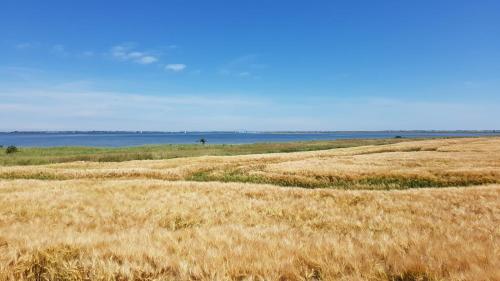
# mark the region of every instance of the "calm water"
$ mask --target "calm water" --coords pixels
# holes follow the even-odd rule
[[[265,142],[283,142],[317,140],[351,139],[364,138],[392,138],[398,135],[409,138],[440,137],[471,136],[500,135],[500,132],[483,132],[479,133],[463,132],[340,132],[318,133],[202,133],[196,133],[191,133],[77,133],[0,133],[0,145],[33,146],[45,147],[54,146],[94,146],[109,147],[132,146],[151,144],[193,144],[201,138],[205,138],[209,144],[241,144]]]

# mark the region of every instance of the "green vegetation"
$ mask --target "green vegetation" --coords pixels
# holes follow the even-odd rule
[[[197,171],[186,177],[186,180],[205,182],[213,181],[228,182],[236,182],[260,184],[269,184],[287,187],[320,188],[384,190],[418,188],[461,186],[471,186],[476,185],[500,183],[500,180],[491,178],[487,176],[472,178],[451,176],[430,178],[424,177],[407,177],[399,175],[380,175],[366,176],[359,178],[355,178],[331,176],[326,177],[322,176],[309,177],[288,175],[287,176],[269,177],[262,175],[249,174],[237,169],[229,169],[221,173],[212,173],[218,171],[213,169],[209,169],[202,171]],[[35,179],[45,179],[41,177]],[[28,177],[22,177],[24,180]]]
[[[6,154],[10,154],[18,152],[18,148],[16,146],[12,146],[12,145],[8,147],[7,146],[6,152],[5,150]]]
[[[106,162],[119,162],[132,160],[165,159],[196,156],[213,155],[221,156],[287,152],[310,151],[370,145],[381,145],[413,140],[411,139],[349,139],[345,140],[317,141],[279,143],[265,143],[233,145],[154,145],[130,147],[110,148],[86,147],[57,147],[43,148],[27,147],[20,150],[16,153],[8,154],[0,154],[0,165],[4,166],[21,165],[35,165],[81,161]]]

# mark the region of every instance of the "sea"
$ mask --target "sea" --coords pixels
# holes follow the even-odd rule
[[[7,132],[0,133],[0,145],[6,146],[13,145],[21,147],[47,147],[70,146],[117,147],[163,144],[195,144],[203,137],[209,144],[242,144],[322,140],[353,139],[367,139],[394,138],[398,136],[404,138],[454,137],[489,136],[500,136],[500,131],[354,131],[350,132],[340,131],[336,132]]]

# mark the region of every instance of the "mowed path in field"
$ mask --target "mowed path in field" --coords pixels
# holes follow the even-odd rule
[[[323,151],[223,157],[208,157],[104,163],[79,162],[39,166],[0,167],[0,280],[500,280],[500,138],[470,138],[421,141]],[[339,189],[378,189],[374,190],[343,190]]]

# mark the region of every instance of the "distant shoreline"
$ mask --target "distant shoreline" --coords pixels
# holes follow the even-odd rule
[[[494,133],[500,133],[500,129],[494,129],[490,130],[367,130],[333,131],[72,131],[74,130],[66,131],[0,131],[0,134],[321,134],[344,133],[422,133]]]

